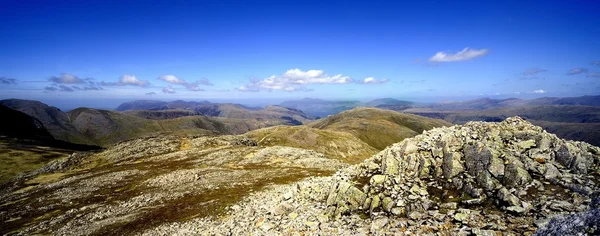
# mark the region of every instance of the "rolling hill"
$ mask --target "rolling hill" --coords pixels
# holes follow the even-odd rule
[[[450,123],[440,120],[420,116],[416,115],[375,108],[367,108],[361,107],[339,113],[308,124],[308,126],[313,128],[346,132],[354,135],[361,140],[373,147],[380,150],[392,144],[421,133],[426,130],[436,127],[446,126],[450,126]]]
[[[303,126],[275,126],[251,131],[243,135],[257,141],[260,146],[286,146],[313,150],[322,153],[331,158],[338,159],[348,163],[357,163],[362,161],[366,158],[376,153],[378,150],[349,133],[330,130],[324,130]]]

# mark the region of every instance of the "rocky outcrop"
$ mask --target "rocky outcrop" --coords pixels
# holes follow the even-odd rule
[[[555,214],[561,214],[586,210],[590,201],[589,195],[600,189],[593,174],[597,174],[600,157],[600,148],[581,142],[565,141],[518,117],[513,117],[498,123],[470,122],[465,125],[432,129],[418,136],[393,145],[354,168],[350,168],[338,173],[338,181],[332,187],[327,199],[327,215],[338,219],[348,213],[367,213],[373,216],[383,215],[421,219],[425,216],[433,217],[436,213],[431,212],[445,213],[452,212],[454,220],[472,226],[478,226],[477,222],[469,222],[468,217],[474,215],[472,210],[485,211],[495,210],[500,214],[507,214],[528,221],[547,218]]]

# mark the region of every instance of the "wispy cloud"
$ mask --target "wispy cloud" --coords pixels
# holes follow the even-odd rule
[[[431,62],[452,62],[469,60],[486,55],[489,51],[488,49],[473,49],[466,47],[461,51],[456,53],[446,52],[440,51],[442,52],[438,52],[428,60]]]
[[[569,75],[573,75],[580,74],[588,72],[588,69],[584,68],[575,68],[570,70],[565,74]]]
[[[381,80],[376,79],[373,77],[368,77],[366,78],[357,82],[360,84],[381,84],[389,82],[389,79],[379,79]]]
[[[58,86],[59,90],[60,91],[71,92],[75,91],[74,89],[68,86],[64,85],[60,85]]]
[[[106,82],[102,81],[100,84],[103,86],[128,86],[126,85],[135,86],[144,87],[150,84],[149,83],[148,81],[144,81],[137,79],[135,75],[125,74],[121,76],[120,76],[118,81],[116,82]]]
[[[172,94],[176,93],[174,89],[170,86],[163,88],[162,91],[163,93]]]
[[[8,85],[12,84],[16,84],[16,79],[12,78],[2,77],[0,77],[0,84],[8,84]]]
[[[149,96],[153,95],[157,95],[156,94],[155,92],[147,92],[149,93],[145,93],[145,95],[151,95]]]
[[[299,69],[292,69],[287,71],[283,74],[278,76],[273,75],[273,76],[260,80],[256,79],[251,79],[250,83],[236,88],[237,90],[250,92],[267,91],[311,91],[303,85],[316,84],[346,84],[354,82],[352,78],[339,74],[332,76],[326,74],[321,70],[313,70],[303,71]]]
[[[215,85],[214,84],[210,82],[207,78],[202,78],[193,83],[196,83],[200,85],[211,86]]]
[[[62,92],[73,92],[77,89],[81,89],[80,88],[75,86],[73,87],[65,85],[54,85],[52,86],[47,86],[43,89],[47,92],[59,91]]]
[[[594,72],[596,73],[590,73],[586,75],[586,77],[591,78],[600,78],[600,73],[598,72]]]
[[[102,87],[98,86],[91,86],[93,85],[80,87],[81,86],[73,86],[61,84],[54,84],[50,86],[46,86],[44,89],[46,91],[59,91],[66,92],[85,91],[95,91],[104,90]]]
[[[53,83],[49,86],[47,86],[43,89],[47,92],[58,91],[66,92],[85,91],[92,91],[105,90],[95,82],[93,78],[82,78],[72,74],[68,73],[63,73],[59,76],[52,76],[47,80]]]
[[[592,61],[591,64],[593,65],[600,66],[600,61]]]
[[[51,76],[48,80],[54,83],[61,84],[81,84],[86,83],[88,82],[86,81],[91,79],[86,79],[88,80],[84,79],[69,73],[63,73],[59,76]]]
[[[59,89],[56,87],[51,86],[47,86],[43,89],[46,91],[56,91]]]
[[[518,79],[520,80],[545,80],[545,78],[543,77],[539,77],[534,76],[530,77],[522,77]]]
[[[212,86],[213,85],[208,79],[204,78],[194,82],[188,82],[184,80],[173,75],[162,75],[157,78],[158,79],[173,85],[180,85],[191,91],[203,91],[205,90],[199,88],[199,84],[200,85]]]
[[[542,72],[546,72],[547,71],[546,69],[536,68],[530,68],[520,73],[520,75],[525,76],[530,76],[535,75]]]

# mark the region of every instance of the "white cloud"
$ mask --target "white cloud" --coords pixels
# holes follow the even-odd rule
[[[195,82],[190,83],[173,75],[162,75],[157,78],[157,79],[161,80],[170,84],[176,85],[180,85],[191,91],[203,91],[205,90],[199,88],[199,85],[203,85],[210,86],[214,85],[208,80],[209,79],[203,78]]]
[[[389,79],[384,79],[378,80],[373,77],[368,77],[359,82],[359,83],[364,84],[381,84],[389,82]]]
[[[547,91],[540,89],[538,90],[531,91],[533,92],[531,93],[542,94],[547,93]]]
[[[170,87],[166,87],[162,89],[162,92],[165,93],[172,94],[176,93],[174,89],[173,88],[169,86]]]
[[[576,68],[569,70],[567,73],[567,75],[573,75],[585,73],[588,71],[586,68]]]
[[[157,95],[156,94],[155,92],[147,92],[149,93],[145,93],[145,95],[151,95],[149,96],[153,95]]]
[[[350,83],[354,80],[347,76],[343,76],[340,74],[332,76],[327,75],[321,70],[309,70],[305,72],[297,68],[296,69],[292,69],[285,72],[285,73],[280,77],[294,84],[341,84]]]
[[[481,49],[479,50],[466,47],[462,51],[452,54],[454,53],[446,52],[438,52],[428,60],[431,62],[452,62],[469,60],[473,59],[477,57],[483,56],[487,54],[489,50],[487,49]]]
[[[592,61],[591,64],[598,66],[600,66],[600,61]]]
[[[144,87],[148,85],[150,83],[147,81],[142,81],[137,79],[135,75],[125,74],[121,76],[120,76],[118,82],[106,82],[102,81],[100,84],[104,86],[125,86],[127,85]]]
[[[145,86],[149,83],[146,81],[142,81],[137,79],[135,75],[134,75],[125,74],[120,77],[120,81],[119,82],[123,85],[130,85],[141,86]]]
[[[168,83],[175,84],[186,84],[186,81],[180,79],[173,75],[162,75],[158,77],[158,79],[164,81]]]
[[[291,69],[279,76],[273,75],[262,80],[252,79],[250,83],[236,88],[240,91],[256,92],[264,90],[269,91],[279,90],[280,91],[310,91],[303,85],[316,84],[345,84],[354,82],[352,78],[339,74],[332,76],[327,75],[321,70],[313,70],[303,71],[299,69]]]

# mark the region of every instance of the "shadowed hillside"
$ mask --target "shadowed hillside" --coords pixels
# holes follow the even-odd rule
[[[77,128],[72,125],[67,114],[59,109],[37,101],[14,99],[9,99],[7,100],[1,100],[0,104],[24,113],[39,120],[53,137],[57,139],[69,142],[83,144],[95,144],[77,130]]]

